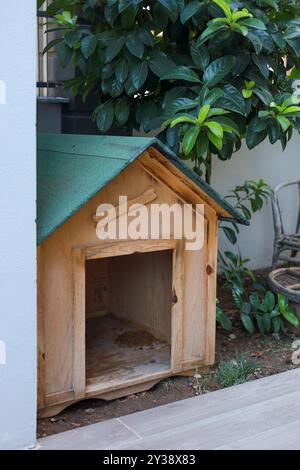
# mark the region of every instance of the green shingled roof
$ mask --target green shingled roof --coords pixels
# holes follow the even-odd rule
[[[141,155],[149,146],[155,146],[179,169],[192,180],[224,209],[230,213],[235,221],[244,224],[248,223],[239,212],[234,209],[231,205],[198,176],[172,152],[158,140],[154,138],[136,137],[100,136],[60,134],[39,134],[38,139],[38,149],[37,228],[37,237],[38,245],[42,242],[101,189],[114,178],[127,166]]]

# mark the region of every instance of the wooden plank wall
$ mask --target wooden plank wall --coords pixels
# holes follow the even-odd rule
[[[46,335],[40,334],[39,349],[45,353],[45,370],[40,372],[40,383],[44,384],[41,389],[48,397],[48,402],[55,402],[55,396],[72,395],[74,391],[74,340],[76,336],[74,318],[74,310],[72,284],[73,280],[72,261],[72,249],[85,247],[88,254],[89,247],[93,247],[100,243],[96,235],[93,217],[99,204],[110,202],[116,206],[119,204],[118,195],[127,195],[130,200],[145,192],[152,185],[158,197],[152,202],[173,204],[185,202],[180,195],[180,188],[176,191],[164,182],[158,182],[158,175],[152,176],[147,168],[141,166],[141,162],[135,162],[124,171],[51,235],[43,244],[40,250],[43,258],[43,267],[40,281],[42,286],[39,298],[40,306],[43,310],[43,321],[40,327],[40,331],[44,331]],[[183,279],[184,327],[182,332],[183,356],[188,366],[195,360],[199,360],[204,358],[205,347],[212,347],[212,343],[205,346],[206,327],[213,331],[211,323],[215,320],[212,316],[207,321],[206,312],[208,297],[213,298],[207,288],[207,275],[205,269],[207,261],[207,248],[206,244],[201,252],[185,252],[183,263]],[[212,209],[207,207],[206,217],[212,220],[215,213]],[[159,327],[165,334],[169,336],[167,322]],[[214,279],[212,278],[209,289],[214,290]],[[214,265],[214,254],[210,256],[209,262]],[[211,249],[214,253],[215,243],[211,242]],[[210,312],[214,311],[211,305]]]

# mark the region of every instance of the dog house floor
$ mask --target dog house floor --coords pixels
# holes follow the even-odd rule
[[[141,377],[170,370],[170,345],[162,340],[155,337],[140,326],[126,320],[121,319],[109,313],[102,316],[87,319],[86,324],[86,377],[87,387],[96,388],[99,384],[99,390],[117,386]]]

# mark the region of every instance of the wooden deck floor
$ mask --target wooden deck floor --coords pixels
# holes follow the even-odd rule
[[[41,439],[39,445],[41,449],[131,449],[150,449],[154,450],[165,449],[280,449],[300,449],[300,368],[233,387],[184,400],[119,418],[91,425]]]

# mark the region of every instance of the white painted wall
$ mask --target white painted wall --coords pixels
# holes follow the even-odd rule
[[[0,449],[17,449],[35,445],[36,417],[36,273],[35,250],[35,173],[36,158],[35,124],[36,38],[36,0],[0,0],[0,18],[2,18],[0,30],[0,78],[6,85],[6,100],[0,99],[0,212],[1,220],[0,243],[0,341],[2,353],[2,362],[4,362],[3,350],[6,349],[6,364],[0,364]]]
[[[251,151],[244,146],[227,162],[223,162],[216,159],[213,167],[212,186],[223,195],[227,195],[232,188],[248,179],[258,180],[262,178],[273,188],[282,182],[300,179],[300,137],[295,131],[295,135],[283,154],[280,143],[272,146],[267,140]],[[271,266],[274,233],[271,209],[270,204],[253,217],[250,227],[241,227],[238,243],[243,256],[251,258],[250,267],[256,269]],[[298,198],[295,192],[289,191],[282,198],[282,203],[286,216],[286,223],[289,229],[295,221],[296,213],[298,206]],[[228,249],[235,251],[221,232],[220,234],[220,250]]]

